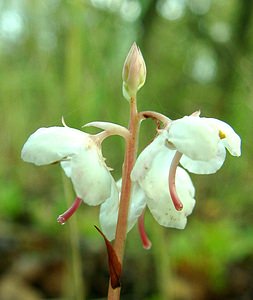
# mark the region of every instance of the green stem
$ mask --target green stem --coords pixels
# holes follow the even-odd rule
[[[135,163],[136,159],[138,141],[138,137],[140,121],[138,114],[136,102],[136,98],[132,97],[130,100],[130,112],[129,131],[130,135],[126,141],[126,146],[124,162],[123,167],[122,182],[122,186],[117,225],[114,246],[115,251],[118,257],[120,263],[123,265],[123,261],[125,246],[127,231],[128,212],[130,203],[132,183],[130,178],[131,172]],[[108,300],[116,300],[120,299],[120,288],[112,289],[111,284],[109,284],[108,295]]]

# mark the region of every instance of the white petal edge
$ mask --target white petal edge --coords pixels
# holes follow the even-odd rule
[[[218,146],[218,151],[215,157],[207,161],[195,160],[193,160],[188,157],[184,155],[182,157],[180,161],[180,164],[186,169],[190,172],[196,174],[212,174],[218,171],[222,166],[225,160],[226,156],[226,151],[224,146],[221,140]]]
[[[101,205],[99,218],[101,226],[103,232],[110,241],[115,238],[117,222],[118,218],[119,200],[120,194],[118,197],[112,196],[109,198]],[[146,200],[144,192],[140,188],[137,184],[133,184],[132,192],[128,216],[128,222],[127,233],[131,230],[136,223],[138,218],[142,213],[146,205]],[[121,183],[119,180],[117,183],[117,190],[121,189]],[[111,194],[115,196],[115,191]]]
[[[115,183],[113,183],[111,187],[111,192],[110,197],[108,197],[104,203],[100,206],[99,220],[101,227],[102,231],[105,235],[109,241],[113,240],[115,237],[117,221],[118,216],[119,198],[119,191]]]
[[[164,129],[139,155],[136,162],[134,167],[131,173],[131,178],[133,181],[137,181],[142,179],[151,167],[153,160],[161,151],[169,152],[170,151],[166,145],[167,143],[167,133]]]
[[[82,198],[83,201],[89,205],[96,205],[100,204],[106,200],[110,196],[111,192],[111,185],[114,184],[114,180],[111,175],[104,162],[103,158],[101,157],[96,145],[94,144],[87,147],[83,147],[82,151],[78,154],[73,156],[67,161],[61,162],[61,165],[65,172],[67,176],[71,178],[73,185],[75,191],[78,197]]]
[[[185,227],[187,221],[187,217],[192,211],[195,204],[194,193],[194,188],[190,178],[186,171],[179,167],[177,168],[176,177],[176,186],[180,199],[183,203],[184,207],[182,211],[176,211],[169,193],[168,180],[169,171],[172,159],[176,151],[171,150],[166,147],[160,147],[160,151],[157,152],[155,156],[152,156],[152,161],[150,157],[150,162],[143,175],[144,176],[139,176],[137,181],[146,195],[146,201],[151,213],[158,223],[163,226],[181,229]]]
[[[41,128],[34,132],[28,139],[24,145],[21,152],[21,157],[24,161],[32,163],[36,165],[44,165],[53,163],[74,155],[80,152],[80,150],[84,143],[89,143],[90,139],[88,135],[83,132],[76,129],[71,128],[67,127],[56,127]]]
[[[166,147],[160,147],[160,151],[157,152],[156,155],[152,155],[149,159],[150,161],[148,165],[146,165],[142,176],[139,176],[137,181],[142,189],[143,189],[148,198],[154,198],[156,194],[158,196],[160,191],[166,184],[166,189],[169,190],[168,183],[168,176],[171,163],[176,151],[170,149]],[[138,159],[138,160],[142,160],[142,153]],[[167,174],[167,179],[165,174],[165,173]]]
[[[186,171],[179,167],[178,166],[176,173],[176,187],[178,195],[180,199],[183,204],[183,208],[181,211],[177,211],[174,206],[170,197],[168,187],[167,180],[168,174],[164,169],[161,175],[164,183],[160,185],[161,189],[155,191],[152,198],[148,198],[147,203],[149,209],[151,213],[157,222],[161,225],[166,227],[170,227],[178,229],[184,229],[187,223],[187,216],[191,214],[193,209],[195,205],[194,192],[194,188],[190,178]]]
[[[241,139],[240,137],[234,130],[231,126],[223,121],[217,119],[211,118],[202,118],[204,119],[210,124],[218,129],[221,133],[225,134],[225,138],[222,139],[221,142],[222,141],[224,145],[230,153],[231,155],[236,156],[240,156],[241,154]]]
[[[218,130],[215,129],[206,122],[202,118],[195,116],[186,116],[182,118],[174,121],[173,121],[168,128],[168,132],[167,136],[169,143],[173,144],[179,152],[183,153],[189,157],[194,160],[201,160],[205,161],[215,157],[217,151],[219,140]]]

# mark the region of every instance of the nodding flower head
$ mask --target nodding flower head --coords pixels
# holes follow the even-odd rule
[[[184,169],[178,167],[179,161],[189,172],[200,174],[208,174],[216,172],[222,165],[225,159],[226,149],[234,156],[240,156],[241,152],[241,142],[240,138],[228,124],[219,120],[211,118],[202,118],[194,115],[173,121],[168,124],[167,128],[160,130],[158,135],[150,145],[145,148],[139,156],[132,171],[131,176],[134,186],[131,205],[138,199],[142,198],[144,200],[138,202],[140,206],[144,207],[143,202],[147,205],[155,219],[163,226],[179,228],[184,228],[187,221],[187,216],[191,214],[195,204],[194,193],[195,195],[194,187],[188,174]],[[131,217],[131,208],[129,213]]]
[[[86,203],[90,205],[96,205],[100,204],[108,198],[111,194],[111,186],[114,181],[106,165],[99,145],[93,136],[73,128],[67,127],[50,127],[48,128],[40,128],[30,136],[24,145],[22,151],[21,156],[24,161],[32,163],[36,165],[45,165],[57,163],[59,162],[65,173],[71,180],[78,199],[82,199]]]
[[[183,208],[179,211],[175,209],[170,194],[168,186],[168,179],[171,162],[176,151],[168,149],[166,142],[166,132],[164,131],[148,146],[142,151],[137,160],[131,174],[131,179],[133,184],[130,204],[128,218],[128,232],[133,227],[138,219],[140,233],[142,238],[144,248],[148,249],[151,245],[145,234],[143,221],[144,207],[148,207],[151,213],[158,223],[166,227],[172,227],[182,229],[186,226],[187,218],[191,213],[195,204],[194,194],[195,190],[190,178],[186,171],[181,168],[177,168],[175,183],[181,200],[183,204]],[[108,199],[101,205],[100,212],[100,223],[102,228],[108,239],[112,240],[115,236],[116,227],[118,215],[119,201],[114,197]],[[120,181],[118,185],[120,190]]]
[[[187,220],[187,216],[190,215],[194,207],[195,203],[194,194],[195,196],[195,190],[191,180],[187,172],[183,169],[179,167],[175,173],[174,183],[182,203],[181,209],[176,209],[173,197],[174,196],[170,194],[168,182],[169,174],[173,159],[176,151],[168,149],[166,142],[166,132],[161,132],[150,145],[145,148],[139,156],[131,174],[131,178],[143,191],[145,193],[146,203],[152,214],[159,224],[168,227],[172,227],[182,229],[185,227]]]
[[[214,173],[221,168],[225,160],[226,154],[226,149],[234,156],[241,156],[241,139],[235,132],[231,126],[224,122],[213,118],[206,118],[195,116],[186,116],[182,118],[171,122],[167,129],[167,137],[168,147],[183,154],[180,163],[190,172],[198,174],[209,174]]]

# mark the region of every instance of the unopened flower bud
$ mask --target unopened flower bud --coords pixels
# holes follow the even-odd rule
[[[124,97],[128,100],[132,97],[135,97],[138,90],[144,85],[146,77],[146,68],[144,60],[140,50],[136,44],[134,42],[129,52],[125,61],[122,74],[123,82],[123,93]]]

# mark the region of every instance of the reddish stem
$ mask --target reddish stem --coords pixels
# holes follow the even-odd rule
[[[169,174],[169,189],[170,195],[172,199],[174,206],[177,211],[181,211],[183,209],[183,205],[179,198],[177,194],[175,182],[176,172],[177,167],[182,156],[182,153],[181,153],[177,151],[171,163]]]
[[[144,216],[145,218],[145,210],[144,210],[138,220],[138,227],[140,235],[141,240],[142,242],[143,248],[147,250],[151,248],[152,244],[147,235],[145,229]]]
[[[130,100],[130,111],[129,132],[129,136],[126,140],[126,145],[123,169],[121,195],[119,207],[118,218],[114,247],[117,256],[118,256],[119,261],[123,266],[123,261],[125,246],[127,231],[127,224],[132,184],[130,176],[132,170],[136,159],[137,148],[139,127],[140,121],[137,110],[136,102],[136,98],[132,97]],[[120,300],[120,288],[113,289],[110,283],[108,291],[108,300]]]
[[[140,112],[139,115],[141,119],[152,118],[152,119],[157,121],[162,122],[163,126],[165,127],[169,126],[167,125],[172,121],[169,118],[160,113],[152,111],[142,111],[144,112]]]
[[[57,221],[62,225],[64,225],[67,220],[74,214],[81,204],[82,203],[82,199],[78,197],[74,200],[74,201],[71,207],[57,218]]]

